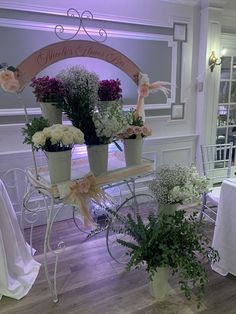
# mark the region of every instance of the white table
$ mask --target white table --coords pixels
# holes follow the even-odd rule
[[[30,246],[26,243],[18,223],[16,215],[5,187],[2,181],[0,179],[0,299],[4,295],[18,300],[25,296],[31,288],[39,272],[40,264],[34,260],[31,254]]]
[[[218,250],[220,257],[220,261],[212,265],[212,269],[225,277],[229,273],[230,273],[236,276],[236,178],[231,178],[223,181],[221,189],[220,197],[215,228],[214,233],[212,246]]]

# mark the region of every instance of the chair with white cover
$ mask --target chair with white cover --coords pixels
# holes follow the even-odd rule
[[[3,181],[8,193],[12,203],[12,205],[16,213],[19,218],[19,222],[23,235],[24,233],[24,215],[25,209],[23,205],[24,197],[29,188],[29,182],[26,173],[26,171],[20,168],[12,168],[5,172],[2,177],[2,181]]]
[[[203,168],[203,173],[209,181],[210,191],[203,193],[201,210],[199,219],[202,220],[203,216],[205,216],[209,219],[215,223],[216,219],[217,209],[219,202],[220,196],[221,186],[220,186],[224,179],[231,177],[232,155],[233,147],[233,143],[226,143],[228,144],[201,145],[202,162]]]
[[[31,254],[31,247],[26,243],[17,220],[16,214],[6,188],[2,180],[0,180],[0,266],[0,301],[3,295],[9,297],[19,300],[25,296],[31,288],[37,277],[41,265],[36,261],[34,259]]]

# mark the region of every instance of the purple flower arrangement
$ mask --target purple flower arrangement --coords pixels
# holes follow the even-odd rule
[[[120,99],[122,96],[122,94],[121,83],[119,79],[113,80],[115,79],[112,79],[108,80],[101,80],[99,83],[98,95],[101,102],[102,101],[111,101]]]
[[[61,101],[65,94],[63,83],[59,80],[55,78],[51,78],[48,76],[43,76],[45,77],[37,78],[33,78],[30,87],[33,87],[33,93],[35,94],[37,101],[46,102],[48,102]]]

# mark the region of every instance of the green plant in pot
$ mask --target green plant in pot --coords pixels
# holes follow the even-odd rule
[[[28,123],[25,128],[23,128],[22,132],[25,137],[24,143],[31,144],[33,149],[37,151],[40,149],[44,151],[47,157],[48,161],[48,166],[51,183],[55,184],[59,182],[70,180],[71,170],[71,153],[72,147],[76,144],[84,144],[84,137],[82,132],[77,127],[58,124],[53,125],[49,127],[47,121],[43,118],[38,119],[34,118],[31,123]]]
[[[180,287],[187,299],[191,298],[193,293],[197,296],[198,304],[200,306],[206,283],[208,282],[206,271],[203,265],[207,262],[213,263],[219,259],[218,252],[208,245],[208,238],[202,234],[202,226],[196,220],[195,213],[186,219],[185,211],[181,210],[175,212],[171,215],[167,214],[160,215],[156,214],[149,215],[148,219],[144,221],[138,213],[134,218],[131,214],[123,215],[109,209],[111,216],[120,222],[120,228],[119,233],[126,235],[128,238],[118,239],[117,242],[121,245],[127,248],[127,253],[130,257],[129,261],[126,267],[129,270],[134,267],[144,266],[150,279],[150,288],[151,294],[159,300],[163,300],[166,296],[168,291],[168,280],[169,270],[172,275],[177,274]]]

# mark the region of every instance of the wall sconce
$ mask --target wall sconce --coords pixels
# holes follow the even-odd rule
[[[224,57],[222,56],[221,55],[220,60],[221,61],[217,62],[218,58],[216,56],[214,51],[213,50],[209,58],[208,63],[208,64],[210,68],[210,69],[212,73],[216,65],[221,65]]]

